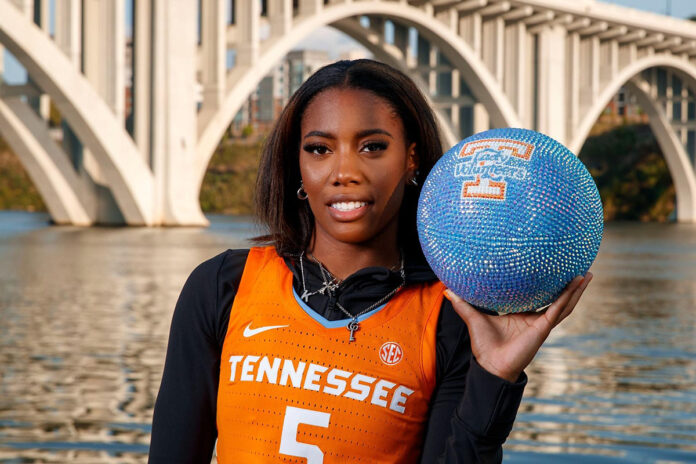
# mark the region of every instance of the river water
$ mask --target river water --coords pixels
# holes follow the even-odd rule
[[[159,384],[171,315],[179,291],[190,271],[202,261],[228,248],[244,247],[249,236],[256,233],[247,218],[212,216],[210,228],[88,228],[48,226],[44,214],[0,212],[0,463],[145,463],[153,405]],[[608,226],[594,270],[595,277],[573,315],[556,329],[528,369],[529,381],[513,432],[505,446],[505,463],[696,463],[696,226],[652,224],[612,224]]]

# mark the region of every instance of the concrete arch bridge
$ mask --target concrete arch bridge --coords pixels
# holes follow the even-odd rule
[[[366,46],[377,58],[402,69],[414,77],[436,109],[446,141],[450,144],[478,130],[506,126],[526,127],[545,132],[578,152],[590,129],[611,98],[622,88],[633,94],[644,111],[663,150],[676,188],[678,221],[696,223],[696,97],[696,24],[589,0],[200,0],[146,0],[133,2],[132,69],[126,69],[125,0],[60,0],[51,16],[48,0],[0,0],[0,43],[24,66],[30,79],[24,84],[0,84],[0,133],[19,156],[45,200],[54,222],[72,224],[124,223],[131,225],[205,225],[198,201],[199,190],[208,162],[231,120],[260,81],[289,50],[322,26],[334,26]],[[60,142],[46,123],[50,104],[60,112],[63,121]],[[123,88],[131,72],[133,109],[127,112]]]

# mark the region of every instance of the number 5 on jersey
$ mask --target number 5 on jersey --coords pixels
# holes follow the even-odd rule
[[[279,452],[290,456],[307,458],[307,464],[323,464],[324,454],[318,446],[300,442],[297,441],[297,432],[299,424],[304,424],[326,428],[329,424],[330,418],[330,414],[317,411],[287,406],[282,429]]]

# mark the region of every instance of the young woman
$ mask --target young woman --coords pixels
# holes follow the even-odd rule
[[[523,371],[555,325],[571,312],[592,276],[577,277],[550,308],[542,314],[484,315],[444,289],[424,260],[416,235],[415,211],[421,184],[442,152],[433,113],[412,81],[399,71],[371,60],[339,61],[316,72],[291,98],[264,147],[257,185],[257,214],[269,230],[265,247],[225,252],[199,266],[189,277],[175,309],[162,383],[155,407],[150,454],[150,463],[208,463],[217,439],[219,463],[305,462],[334,463],[501,462],[502,446],[511,429],[526,381]]]

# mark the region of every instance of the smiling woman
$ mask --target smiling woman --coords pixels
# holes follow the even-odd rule
[[[442,151],[433,113],[412,81],[401,72],[372,60],[341,61],[322,68],[298,89],[284,109],[264,147],[257,182],[256,212],[270,232],[256,241],[264,245],[247,250],[229,250],[197,267],[186,284],[175,309],[164,374],[154,413],[150,463],[208,462],[217,439],[218,463],[306,462],[310,464],[358,462],[390,463],[501,462],[503,444],[511,429],[527,378],[523,371],[554,325],[571,312],[589,279],[582,286],[577,278],[545,314],[496,317],[479,314],[463,301],[445,299],[445,290],[425,261],[416,235],[416,208],[421,185]]]
[[[397,266],[400,258],[396,242],[398,226],[398,215],[404,194],[406,180],[414,177],[417,166],[414,142],[407,143],[401,121],[394,113],[394,109],[383,99],[366,90],[344,89],[329,89],[314,98],[303,115],[301,126],[302,139],[299,160],[302,181],[315,221],[315,231],[310,251],[316,258],[332,269],[338,268],[333,259],[344,261],[345,253],[352,254],[356,244],[361,248],[380,248],[391,251],[380,264],[386,267]],[[352,260],[354,269],[346,268],[338,277],[342,279],[364,266],[359,260]],[[344,252],[339,248],[351,248]]]

